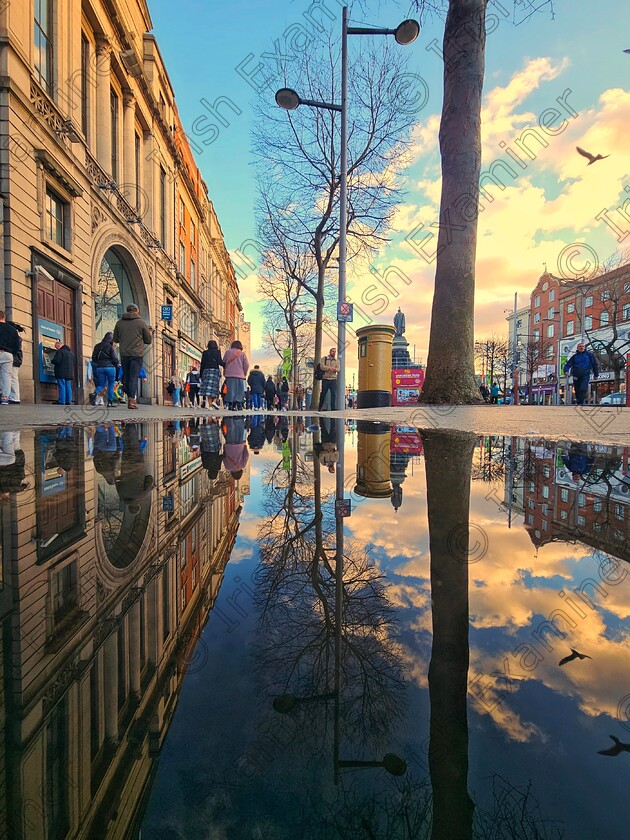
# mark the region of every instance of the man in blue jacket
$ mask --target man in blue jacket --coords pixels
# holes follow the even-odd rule
[[[584,342],[580,342],[577,347],[577,351],[571,357],[565,365],[564,370],[565,375],[572,374],[573,380],[575,398],[577,405],[584,405],[591,373],[596,377],[598,376],[598,367],[596,359],[593,353],[586,350]]]

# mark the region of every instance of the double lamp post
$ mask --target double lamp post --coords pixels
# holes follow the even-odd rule
[[[340,226],[339,239],[339,260],[338,303],[344,303],[346,299],[346,244],[347,222],[347,190],[348,114],[348,56],[347,41],[348,35],[393,35],[398,44],[407,45],[416,40],[420,31],[419,23],[411,19],[405,20],[394,29],[384,28],[348,27],[348,8],[343,6],[342,15],[341,61],[341,104],[325,103],[301,98],[297,92],[290,88],[279,89],[275,95],[276,103],[285,110],[291,111],[302,105],[339,112],[341,116]],[[338,354],[340,369],[337,380],[337,408],[345,409],[345,358],[346,322],[340,314],[338,308]]]

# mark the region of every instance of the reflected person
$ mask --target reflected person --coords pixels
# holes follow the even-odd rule
[[[247,464],[249,459],[249,454],[246,442],[245,418],[241,416],[224,418],[222,429],[225,437],[223,464],[225,468],[232,476],[236,480],[240,479]]]
[[[139,424],[126,424],[122,437],[124,455],[121,460],[120,476],[115,479],[116,488],[120,499],[127,507],[130,513],[134,515],[139,512],[143,502],[149,497],[154,484],[154,478],[147,470],[143,452],[143,443],[147,444],[141,436],[141,429]]]

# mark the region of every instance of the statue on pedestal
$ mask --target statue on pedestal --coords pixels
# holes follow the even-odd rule
[[[396,336],[402,336],[405,331],[405,317],[401,310],[399,306],[398,311],[394,317],[394,321],[393,321],[396,332]]]

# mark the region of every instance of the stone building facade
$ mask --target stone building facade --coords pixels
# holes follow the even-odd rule
[[[181,126],[169,77],[157,44],[145,0],[30,0],[0,5],[0,30],[3,42],[0,77],[0,183],[4,257],[0,282],[0,304],[9,318],[23,325],[24,360],[20,373],[22,402],[50,402],[57,398],[50,360],[55,339],[63,340],[75,351],[77,402],[86,403],[86,372],[93,346],[115,322],[128,303],[135,302],[152,329],[153,342],[144,355],[147,375],[139,401],[168,402],[166,385],[173,372],[184,373],[213,337],[224,347],[238,335],[243,321],[236,278],[215,211]]]

